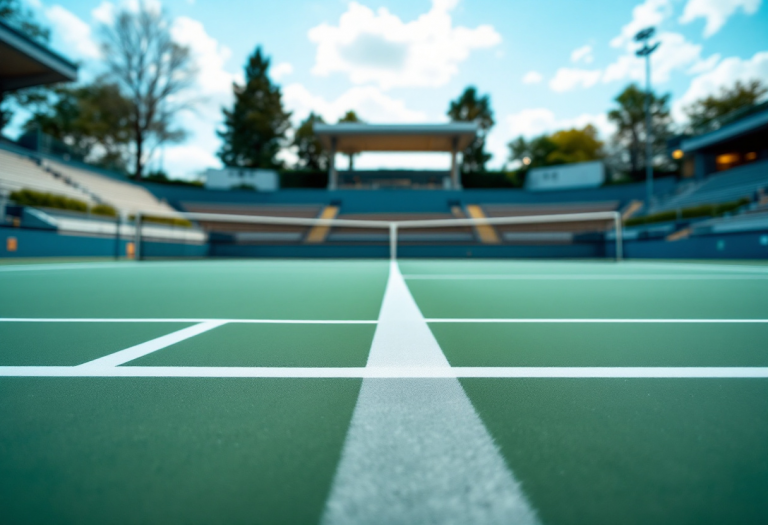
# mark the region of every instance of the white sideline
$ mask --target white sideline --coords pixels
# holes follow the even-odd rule
[[[408,290],[396,264],[393,260],[377,326],[367,364],[359,373],[373,374],[364,378],[321,523],[325,525],[415,523],[467,524],[472,523],[493,524],[497,523],[538,524],[535,514],[463,390]],[[440,378],[429,381],[406,379],[405,370],[416,375],[410,377]]]
[[[192,323],[227,323],[280,324],[376,324],[377,320],[327,320],[273,319],[216,319],[194,318],[81,318],[0,318],[0,322],[38,322],[47,323],[51,322],[72,323]]]
[[[403,276],[407,280],[514,280],[525,281],[532,280],[555,281],[562,280],[566,281],[575,280],[603,281],[610,280],[735,280],[768,280],[768,274],[737,274],[733,275],[719,274],[622,274],[572,274],[566,275],[546,274],[429,274],[411,274]]]
[[[281,319],[217,319],[195,318],[71,318],[0,318],[0,322],[45,323],[218,323],[273,324],[377,324],[378,320],[303,320]],[[586,318],[427,318],[426,323],[706,323],[768,323],[768,319],[656,319]]]
[[[156,351],[205,332],[227,323],[220,321],[211,321],[197,324],[157,338],[82,364],[77,366],[77,368],[88,369],[100,369],[113,367],[117,367],[123,364]]]
[[[602,318],[599,319],[587,318],[481,318],[431,318],[425,319],[427,323],[599,323],[651,323],[656,324],[661,323],[678,324],[698,323],[705,324],[750,323],[768,323],[768,319],[654,319],[624,319]]]
[[[0,366],[0,377],[146,377],[169,378],[178,377],[201,378],[250,378],[343,379],[431,379],[464,378],[625,378],[653,379],[658,378],[718,378],[731,379],[754,378],[768,378],[768,367],[450,367],[374,367],[227,367],[121,366],[85,367],[81,366]]]

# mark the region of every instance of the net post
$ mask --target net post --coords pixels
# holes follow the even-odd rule
[[[140,261],[142,256],[142,248],[141,244],[142,240],[142,235],[141,231],[142,227],[142,218],[141,213],[137,211],[135,215],[134,224],[135,229],[134,250],[134,258],[136,261]]]
[[[622,219],[620,212],[615,212],[614,215],[615,237],[616,245],[616,262],[620,262],[623,258]]]
[[[390,259],[395,262],[397,258],[397,238],[398,228],[397,224],[393,222],[389,224],[390,236]]]

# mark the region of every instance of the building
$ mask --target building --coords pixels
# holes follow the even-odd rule
[[[683,139],[679,147],[673,154],[674,158],[685,157],[684,173],[692,174],[696,179],[702,179],[713,174],[724,172],[746,165],[754,165],[751,169],[764,171],[768,179],[768,102],[752,110],[749,114],[726,124],[714,131],[699,136]]]
[[[228,167],[221,169],[208,169],[205,173],[205,188],[215,190],[246,189],[267,192],[275,191],[279,189],[279,177],[276,171],[272,170],[257,169],[234,167]]]

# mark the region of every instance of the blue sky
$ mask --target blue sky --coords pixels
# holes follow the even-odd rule
[[[191,133],[186,143],[165,147],[161,163],[174,176],[188,176],[218,165],[216,129],[221,123],[220,106],[231,103],[231,82],[242,78],[242,64],[258,44],[272,57],[274,80],[282,86],[285,103],[297,123],[313,110],[332,122],[350,108],[369,122],[443,122],[449,102],[469,84],[490,95],[497,122],[488,140],[492,167],[502,167],[507,157],[506,143],[520,134],[528,136],[593,122],[607,139],[612,129],[604,116],[615,97],[629,81],[643,80],[643,63],[634,56],[631,36],[644,26],[656,25],[661,47],[654,57],[654,88],[672,93],[674,114],[682,121],[682,108],[695,99],[741,79],[759,78],[768,83],[768,8],[762,0],[656,0],[634,1],[518,0],[514,1],[482,0],[289,0],[275,1],[147,0],[147,4],[164,8],[172,20],[174,37],[191,47],[201,73],[191,95],[200,101],[195,110],[179,117]],[[101,68],[97,38],[99,25],[109,21],[116,8],[135,8],[136,0],[26,0],[53,29],[53,47],[82,64],[81,79],[91,78]],[[448,167],[446,155],[412,154],[363,154],[355,167]]]

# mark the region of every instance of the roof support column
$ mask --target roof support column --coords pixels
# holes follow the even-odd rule
[[[331,141],[331,148],[329,162],[329,169],[328,190],[334,190],[338,189],[338,173],[336,168],[335,161],[337,149],[337,138],[332,136]]]
[[[451,170],[450,174],[451,178],[452,188],[456,190],[461,189],[460,173],[458,167],[457,158],[458,138],[454,137],[452,140],[451,161]]]

